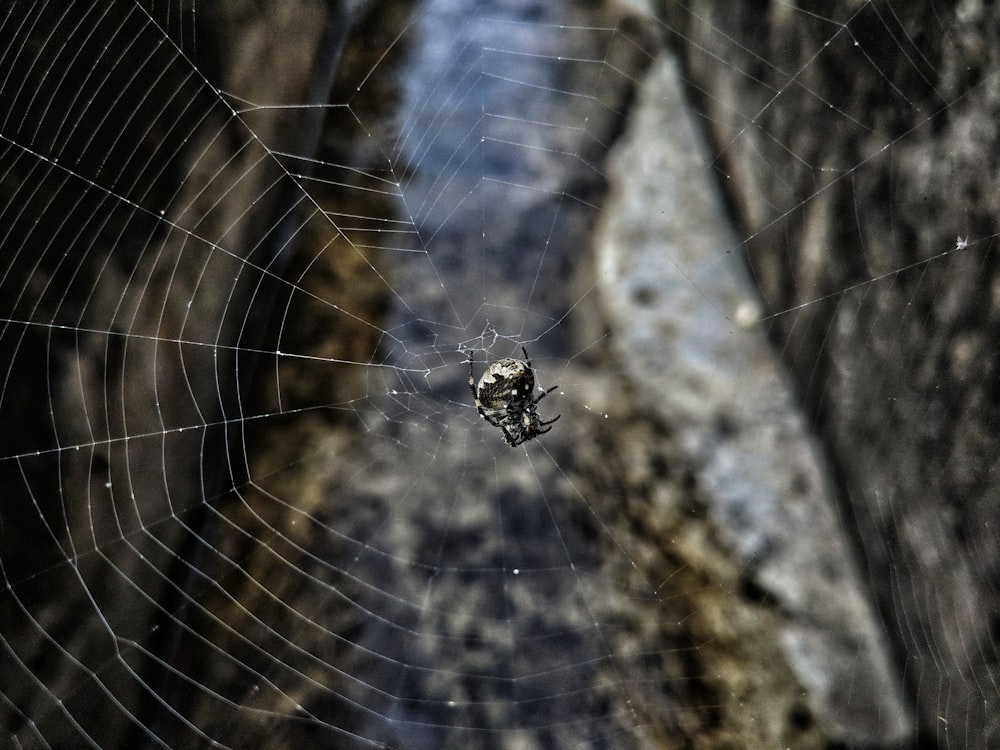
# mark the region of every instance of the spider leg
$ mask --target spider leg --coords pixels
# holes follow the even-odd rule
[[[469,358],[469,378],[468,382],[476,404],[482,415],[482,406],[479,404],[478,395],[475,388],[475,383],[473,363],[473,351],[467,351],[466,353]]]
[[[537,406],[538,402],[547,395],[558,387],[558,385],[554,385],[541,393],[532,401],[533,406]],[[550,420],[544,421],[539,419],[538,426],[545,426],[550,425],[559,419],[561,414]],[[538,430],[535,434],[543,434],[551,430],[551,426],[549,429],[543,430]]]
[[[559,385],[554,385],[542,393],[531,401],[536,404],[546,395],[556,389]],[[530,370],[534,373],[534,369],[531,363],[531,361],[525,347],[522,344],[522,351],[525,358],[525,362]]]
[[[532,403],[536,404],[549,393],[556,389],[559,385],[554,385],[548,389],[543,392],[532,400]]]

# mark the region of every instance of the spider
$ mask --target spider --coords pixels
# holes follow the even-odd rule
[[[558,386],[553,386],[532,398],[535,382],[533,371],[526,349],[522,346],[524,360],[509,358],[500,359],[489,366],[476,386],[473,363],[473,351],[466,352],[469,357],[469,386],[479,413],[486,422],[501,428],[507,445],[514,447],[552,429],[540,429],[557,421],[561,415],[551,420],[542,421],[536,410],[539,401]]]

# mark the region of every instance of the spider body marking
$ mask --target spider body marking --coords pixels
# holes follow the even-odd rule
[[[535,379],[533,369],[526,349],[522,346],[524,360],[505,358],[498,360],[489,366],[477,384],[475,380],[473,352],[468,351],[469,363],[469,386],[479,413],[485,421],[501,429],[504,439],[510,447],[514,447],[550,431],[550,425],[559,419],[561,415],[544,422],[537,413],[537,403],[558,386],[554,386],[534,396]]]

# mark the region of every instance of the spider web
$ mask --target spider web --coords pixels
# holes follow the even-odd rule
[[[998,69],[981,44],[998,20],[978,4],[843,3],[806,11],[787,4],[591,4],[431,0],[380,4],[5,3],[0,14],[0,431],[0,728],[9,747],[277,747],[302,742],[348,748],[753,747],[987,747],[997,739],[996,446],[995,114],[991,110]],[[475,350],[478,372],[525,346],[535,368],[542,420],[563,414],[549,433],[513,449],[478,414],[468,391],[466,351]]]

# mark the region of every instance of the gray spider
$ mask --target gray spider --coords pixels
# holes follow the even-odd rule
[[[509,358],[500,359],[489,366],[476,386],[473,363],[473,351],[466,352],[469,358],[469,386],[479,413],[486,422],[501,428],[507,445],[514,447],[547,432],[553,428],[542,429],[558,420],[561,414],[551,420],[542,421],[536,410],[539,401],[558,386],[553,386],[533,397],[535,382],[533,370],[526,349],[522,346],[524,360]]]

